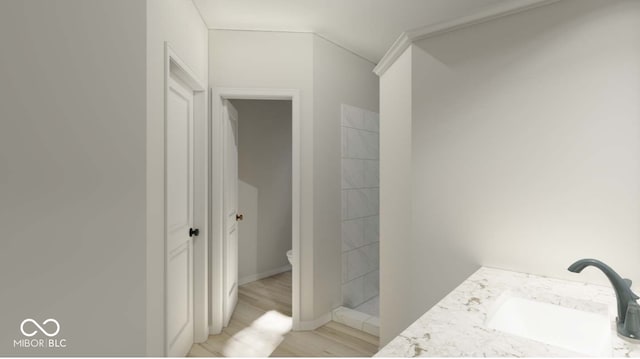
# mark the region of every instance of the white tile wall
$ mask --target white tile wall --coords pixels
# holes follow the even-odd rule
[[[363,277],[363,292],[365,298],[373,298],[378,296],[379,292],[379,269],[368,273]]]
[[[361,277],[368,273],[374,266],[372,262],[374,259],[369,248],[370,246],[366,246],[348,252],[346,253],[347,259],[347,280],[352,280],[358,277]]]
[[[348,306],[346,307],[354,308],[365,301],[364,296],[364,281],[362,276],[357,278],[349,281],[345,284],[342,285],[343,299],[343,305]]]
[[[343,127],[347,134],[346,156],[347,158],[366,159],[379,159],[379,133],[363,130]]]
[[[347,272],[346,270],[342,270],[342,282],[340,283],[344,283],[348,282],[347,276]],[[347,256],[343,255],[342,258],[342,268],[346,268],[347,266]]]
[[[363,187],[379,187],[379,160],[362,160],[363,164]]]
[[[344,220],[374,216],[378,214],[379,206],[379,188],[358,188],[356,189],[350,189],[346,191],[347,201],[347,216],[343,218]]]
[[[342,158],[342,189],[360,188],[365,187],[365,167],[370,165],[364,162],[364,160],[356,159]],[[367,171],[369,168],[367,167]]]
[[[379,114],[347,105],[342,105],[342,252],[342,279],[343,305],[353,308],[375,298],[379,291],[379,125]]]
[[[379,297],[375,297],[371,299],[362,304],[355,308],[357,310],[363,313],[377,316],[379,312]]]
[[[366,111],[364,115],[363,122],[363,129],[375,132],[379,132],[379,114],[374,112]]]
[[[347,251],[355,249],[363,246],[366,244],[365,237],[365,218],[360,218],[352,220],[346,220],[342,222],[342,252]]]
[[[370,244],[374,243],[379,242],[379,215],[363,218],[363,231],[364,231],[363,235],[365,244]]]
[[[369,212],[372,216],[374,215],[378,215],[379,213],[379,187],[375,187],[377,188],[371,188],[366,190],[366,194],[370,203],[368,207],[370,209]]]
[[[347,105],[342,105],[342,126],[345,127],[355,128],[359,129],[363,129],[364,124],[365,120],[365,111],[356,107],[351,106]]]

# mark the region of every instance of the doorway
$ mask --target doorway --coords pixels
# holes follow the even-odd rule
[[[210,334],[218,334],[227,325],[237,302],[237,285],[265,277],[288,269],[287,250],[291,248],[291,313],[293,329],[298,329],[300,308],[300,273],[299,269],[300,237],[300,109],[299,90],[268,89],[215,89],[212,94],[212,145],[211,152],[212,184],[210,256],[211,299],[210,322]],[[229,130],[233,127],[231,118],[236,114],[239,123],[243,120],[237,113],[234,104],[244,107],[243,102],[237,101],[247,101],[249,107],[276,102],[288,109],[289,115],[288,132],[285,146],[290,154],[290,161],[288,167],[281,168],[278,174],[290,180],[287,211],[290,211],[288,228],[282,228],[282,220],[276,233],[285,233],[290,240],[287,248],[286,242],[280,240],[278,245],[268,248],[269,256],[275,260],[257,260],[257,256],[267,253],[266,247],[259,248],[255,239],[260,223],[259,206],[256,199],[255,188],[250,182],[255,180],[240,181],[234,184],[228,184],[231,178],[238,179],[237,170],[229,161],[233,156],[229,148],[230,139],[238,135],[232,135]],[[247,236],[242,247],[248,251],[238,256],[238,251],[233,248],[240,243],[235,242],[229,226],[232,219],[247,221],[244,232]],[[242,194],[241,199],[250,211],[259,214],[250,216],[237,210],[229,206],[229,189],[233,191],[239,189]],[[257,142],[261,138],[257,132],[249,136],[255,136],[252,142]],[[281,265],[277,265],[279,251]],[[264,170],[269,169],[269,165],[265,163]],[[283,143],[279,143],[281,151]],[[245,224],[241,223],[239,229]]]
[[[238,285],[242,285],[285,272],[291,271],[291,266],[286,255],[292,248],[291,218],[292,214],[291,185],[291,100],[230,100],[238,114],[238,207],[243,219],[239,224],[238,241]]]

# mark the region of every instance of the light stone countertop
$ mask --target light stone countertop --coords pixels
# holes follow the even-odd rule
[[[611,287],[587,284],[483,267],[477,271],[378,352],[375,357],[415,357],[419,356],[442,357],[586,357],[584,355],[528,339],[512,335],[489,328],[485,324],[488,313],[502,294],[507,291],[513,296],[525,298],[590,312],[609,313],[612,323],[612,356],[617,357],[640,357],[640,345],[625,341],[615,335],[615,318],[617,314],[617,305],[614,291]]]

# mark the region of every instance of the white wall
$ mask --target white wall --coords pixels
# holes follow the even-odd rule
[[[328,317],[330,310],[341,304],[340,219],[341,202],[340,183],[340,103],[349,103],[374,111],[377,107],[377,80],[371,73],[372,64],[312,34],[246,31],[210,30],[210,85],[214,87],[267,88],[288,88],[299,89],[301,94],[301,172],[301,222],[301,320],[309,322]]]
[[[378,113],[379,86],[377,77],[372,73],[374,64],[318,36],[313,36],[314,133],[314,235],[315,307],[316,313],[326,313],[342,304],[341,291],[341,210],[342,206],[341,185],[341,117],[341,104],[347,104]]]
[[[14,289],[2,291],[0,299],[7,312],[0,314],[7,328],[0,327],[1,343],[10,343],[22,319],[29,317],[43,320],[52,316],[60,321],[62,334],[68,339],[68,348],[56,351],[61,355],[163,355],[163,303],[164,291],[162,274],[164,263],[164,166],[164,42],[168,41],[205,84],[207,79],[207,30],[192,2],[179,0],[127,1],[59,0],[54,2],[38,1],[3,1],[1,5],[0,37],[3,43],[1,102],[2,168],[7,170],[2,182],[2,261],[2,273],[14,273],[16,268],[25,268],[20,276],[2,276],[2,287]],[[20,355],[1,344],[0,353]]]
[[[407,325],[437,301],[433,293],[445,294],[478,266],[483,265],[570,279],[606,283],[605,277],[594,269],[578,275],[567,272],[566,267],[578,258],[589,257],[600,258],[627,277],[639,279],[640,227],[636,224],[640,214],[640,105],[640,3],[633,1],[564,1],[555,4],[421,41],[413,50],[412,163],[413,198],[411,235],[406,244],[415,255],[406,267],[410,274],[406,285],[413,287],[413,296],[423,302],[406,307]],[[389,310],[383,299],[382,326]]]
[[[380,78],[380,255],[380,346],[383,346],[416,319],[416,313],[423,308],[416,308],[412,301],[415,296],[413,292],[415,287],[423,283],[413,268],[414,264],[409,258],[412,252],[413,241],[408,240],[411,236],[412,217],[407,213],[412,205],[412,153],[411,149],[412,135],[412,49],[410,46]]]
[[[247,100],[234,100],[232,102],[238,112],[238,178],[245,185],[239,186],[239,212],[245,215],[244,221],[239,222],[238,236],[239,246],[239,265],[238,274],[240,284],[285,269],[289,264],[285,253],[292,248],[291,224],[292,218],[292,185],[291,180],[292,162],[292,126],[291,101]],[[250,212],[246,212],[242,204],[248,204]]]
[[[42,1],[12,0],[0,2],[0,137],[0,307],[0,356],[78,356],[144,356],[146,349],[146,286],[145,269],[146,104],[145,1],[119,0],[110,1],[74,0]],[[24,338],[20,332],[20,322],[31,317],[41,323],[49,317],[58,320],[61,327],[57,339],[67,339],[67,347],[56,349],[13,349],[13,340]],[[35,338],[48,339],[39,333]]]
[[[164,205],[165,201],[164,190],[164,100],[165,42],[169,42],[174,50],[191,69],[202,84],[206,87],[208,76],[208,31],[192,1],[184,0],[148,0],[147,5],[147,36],[146,40],[147,62],[147,99],[146,156],[147,190],[146,194],[147,214],[147,296],[148,300],[146,314],[148,331],[147,336],[147,355],[163,356],[164,320],[164,279],[162,275],[164,268]],[[207,225],[203,218],[194,218],[194,225],[201,229],[202,235],[195,240],[206,240]],[[196,146],[201,146],[207,133],[199,121],[196,125]],[[196,186],[201,186],[207,175],[204,168],[196,166],[195,170]],[[202,208],[206,206],[205,198],[197,197],[194,205]],[[206,102],[194,104],[206,111]],[[203,148],[196,147],[197,153],[204,152]]]

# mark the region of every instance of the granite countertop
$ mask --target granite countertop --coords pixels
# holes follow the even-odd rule
[[[608,313],[612,323],[612,330],[615,334],[615,318],[617,314],[615,293],[611,287],[587,284],[483,267],[477,271],[443,299],[379,351],[375,357],[415,357],[419,356],[452,357],[472,356],[477,357],[585,357],[585,355],[488,328],[485,324],[486,318],[500,296],[507,291],[510,295],[563,306],[590,312]],[[640,344],[631,343],[612,334],[612,356],[617,357],[640,357]]]

